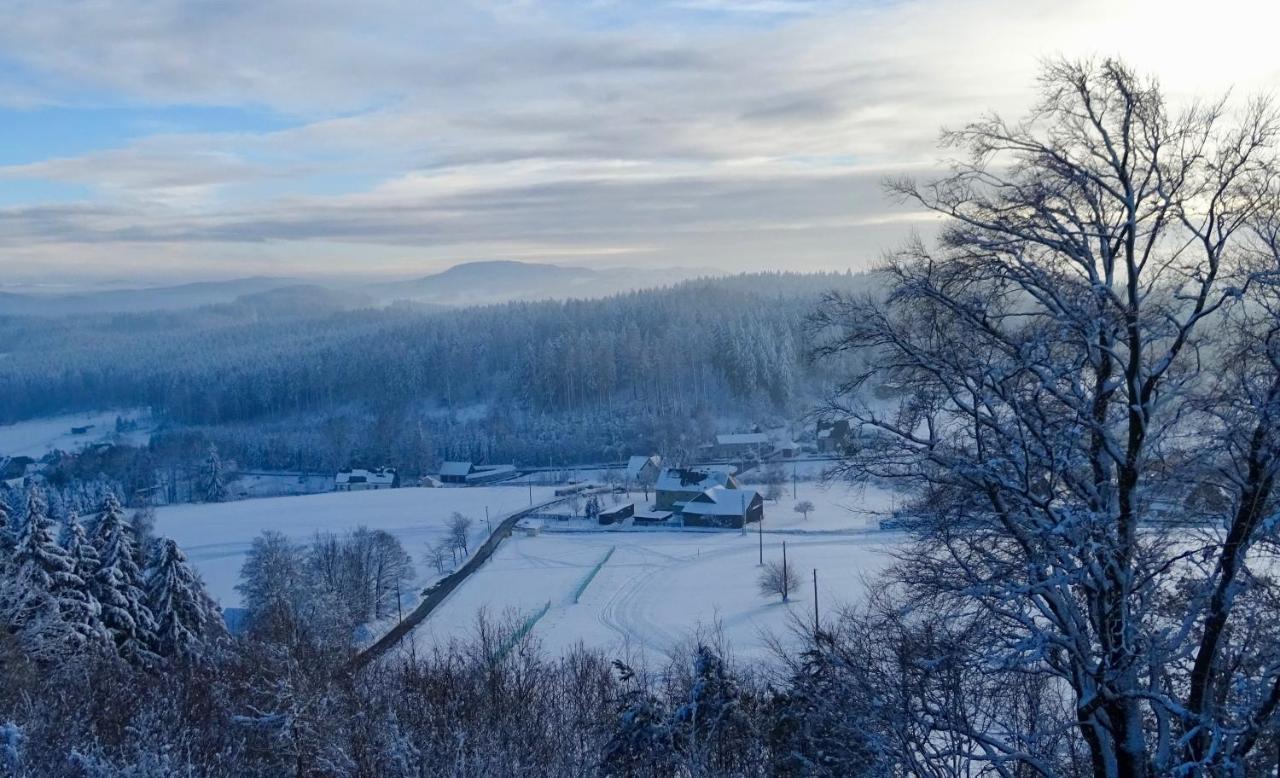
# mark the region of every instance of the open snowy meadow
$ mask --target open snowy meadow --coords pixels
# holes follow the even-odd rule
[[[546,608],[533,631],[547,649],[557,653],[580,643],[616,652],[661,658],[700,630],[721,629],[739,655],[754,656],[767,652],[767,635],[786,635],[794,616],[809,620],[813,609],[813,569],[819,570],[819,609],[827,613],[862,596],[866,582],[889,560],[885,551],[897,536],[877,531],[876,517],[902,498],[884,490],[800,482],[796,496],[788,483],[785,497],[766,504],[764,531],[708,530],[605,528],[586,521],[545,522],[542,534],[531,538],[518,532],[413,633],[416,649],[472,635],[478,614],[531,616]],[[473,548],[488,533],[484,520],[486,505],[493,521],[530,505],[528,487],[493,486],[459,489],[408,488],[382,491],[348,492],[168,507],[157,510],[157,532],[177,540],[223,607],[239,606],[239,572],[253,539],[268,528],[303,543],[317,532],[342,533],[360,526],[391,531],[415,559],[417,589],[438,577],[423,555],[428,546],[447,535],[447,521],[455,511],[473,518]],[[789,563],[802,585],[787,604],[758,592],[760,547],[766,561],[780,561],[785,540]],[[533,500],[539,504],[554,497],[552,487],[533,487]],[[807,517],[793,509],[801,500],[814,504]],[[609,495],[603,501],[642,499],[638,493],[630,497]]]
[[[447,535],[447,522],[455,511],[474,519],[471,528],[474,541],[486,537],[485,510],[487,506],[492,521],[529,506],[531,492],[525,487],[493,486],[461,489],[408,488],[357,492],[340,492],[158,508],[156,532],[176,540],[203,577],[212,595],[225,607],[236,607],[241,601],[235,589],[244,559],[254,538],[266,530],[274,530],[298,542],[306,542],[317,532],[343,533],[361,527],[385,530],[396,536],[414,559],[419,581],[435,579],[435,573],[422,558],[427,546]],[[532,500],[541,502],[552,497],[552,489],[533,487]]]

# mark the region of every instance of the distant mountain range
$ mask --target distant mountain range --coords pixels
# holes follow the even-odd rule
[[[211,305],[248,304],[257,309],[274,306],[292,310],[314,305],[319,308],[351,308],[405,302],[455,307],[527,300],[601,297],[637,289],[665,286],[694,278],[721,275],[715,270],[681,268],[651,269],[621,268],[598,270],[588,268],[512,261],[486,261],[461,264],[437,274],[402,281],[359,284],[315,283],[294,278],[258,277],[157,287],[60,294],[0,292],[0,316],[57,316],[79,314],[106,314],[189,309]]]
[[[594,298],[637,289],[665,286],[694,278],[722,274],[704,269],[644,269],[624,268],[597,270],[589,268],[509,261],[484,261],[458,265],[440,273],[406,281],[372,285],[365,289],[376,297],[386,300],[406,300],[440,305],[461,306],[505,302],[514,300]]]

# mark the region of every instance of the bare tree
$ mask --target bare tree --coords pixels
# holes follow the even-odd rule
[[[1261,292],[1275,272],[1258,270],[1276,223],[1277,116],[1263,100],[1250,104],[1229,127],[1221,101],[1171,111],[1157,88],[1116,61],[1048,64],[1042,78],[1043,102],[1023,121],[1012,124],[993,116],[944,135],[945,144],[965,153],[939,181],[893,181],[892,193],[948,218],[936,252],[916,241],[887,261],[888,293],[880,300],[831,295],[815,318],[822,356],[858,351],[868,367],[847,381],[829,407],[880,433],[846,456],[840,470],[853,480],[894,479],[914,486],[920,496],[911,523],[917,539],[892,574],[918,615],[974,625],[990,672],[1044,676],[1070,690],[1076,725],[1098,777],[1241,771],[1280,724],[1280,661],[1275,640],[1253,638],[1254,625],[1277,623],[1277,598],[1265,578],[1247,573],[1278,522],[1274,489],[1280,469],[1275,348]],[[954,711],[930,721],[961,741],[972,760],[1055,774],[1053,758],[1004,736],[1000,723]],[[1219,483],[1231,507],[1198,530],[1168,528],[1190,490],[1208,481]],[[896,407],[873,406],[859,398],[889,387],[900,399]]]
[[[803,514],[805,520],[808,520],[808,514],[816,508],[811,501],[803,500],[794,505],[794,511]]]
[[[790,595],[799,589],[800,583],[792,568],[784,562],[769,561],[765,564],[758,581],[759,591],[764,597],[780,596],[783,602],[787,602]]]
[[[446,560],[450,554],[450,546],[445,543],[441,542],[429,546],[426,553],[426,558],[435,569],[439,575],[443,576],[446,572],[445,568]]]
[[[370,578],[374,608],[373,618],[381,618],[391,614],[393,610],[398,609],[400,597],[404,586],[413,579],[415,574],[411,558],[394,535],[382,530],[373,531],[371,554],[371,570]]]
[[[469,533],[473,522],[472,519],[458,512],[452,514],[448,525],[449,539],[454,548],[461,551],[464,556],[469,553]]]

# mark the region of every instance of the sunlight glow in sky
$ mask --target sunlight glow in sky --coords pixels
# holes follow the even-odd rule
[[[698,266],[729,270],[861,268],[927,221],[881,196],[885,174],[927,173],[938,164],[937,131],[993,109],[1016,116],[1032,101],[1037,61],[1046,56],[1120,56],[1161,80],[1174,99],[1215,96],[1230,87],[1241,98],[1280,85],[1280,59],[1273,54],[1280,9],[1268,2],[892,0],[454,0],[432,4],[403,0],[233,0],[229,2],[16,0],[7,4],[0,45],[0,284],[173,280],[261,275],[417,275],[473,259],[516,259],[602,266]]]

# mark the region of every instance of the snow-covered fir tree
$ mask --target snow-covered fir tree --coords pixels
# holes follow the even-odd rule
[[[156,622],[147,604],[144,577],[136,562],[133,532],[126,522],[122,508],[113,494],[105,499],[93,536],[93,544],[99,558],[97,567],[90,581],[90,589],[102,605],[102,619],[120,655],[130,662],[146,662],[155,658],[152,646],[155,640]]]
[[[10,581],[11,589],[5,600],[5,616],[26,652],[35,658],[52,661],[104,644],[105,632],[100,620],[100,609],[88,591],[86,584],[76,573],[76,560],[55,541],[52,522],[47,515],[47,508],[39,488],[29,492],[25,523],[17,539],[12,562],[14,573]]]
[[[102,605],[93,593],[92,580],[100,565],[99,555],[87,536],[78,514],[74,509],[66,515],[60,544],[73,565],[73,572],[79,584],[70,584],[65,594],[67,600],[74,603],[80,616],[74,623],[83,625],[79,629],[87,643],[96,646],[108,646],[111,642],[111,637],[102,619]]]
[[[209,449],[202,478],[201,489],[205,502],[220,502],[225,500],[227,496],[223,466],[216,447],[211,445]]]
[[[2,572],[4,563],[12,552],[17,539],[14,530],[14,521],[12,509],[4,499],[4,495],[0,493],[0,572]]]
[[[225,635],[226,631],[220,610],[207,594],[199,578],[187,562],[184,554],[172,539],[164,538],[157,543],[157,554],[148,579],[147,590],[148,602],[157,622],[156,649],[164,656],[188,658],[199,654],[204,645]]]
[[[602,767],[607,775],[620,775],[671,774],[675,772],[673,733],[667,711],[662,703],[638,677],[632,668],[619,660],[614,660],[613,665],[624,690],[618,701],[618,716],[613,734],[602,750]]]

